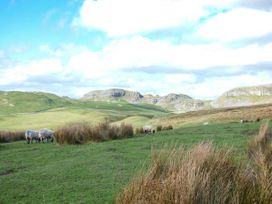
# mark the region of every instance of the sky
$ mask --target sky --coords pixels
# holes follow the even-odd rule
[[[0,0],[0,90],[39,91],[49,92],[64,96],[79,98],[88,91],[100,89],[117,88],[138,91],[144,94],[154,94],[165,95],[169,93],[177,93],[186,94],[197,99],[214,99],[224,92],[236,87],[268,84],[272,84],[272,0],[266,0],[124,0]]]

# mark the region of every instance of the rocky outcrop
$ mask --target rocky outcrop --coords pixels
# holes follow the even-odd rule
[[[212,106],[216,108],[221,107],[229,107],[246,106],[263,104],[272,103],[272,84],[268,85],[258,86],[246,87],[236,88],[226,92],[212,103]]]
[[[130,103],[144,103],[157,105],[169,110],[176,112],[183,112],[199,110],[207,108],[204,102],[200,100],[195,100],[189,96],[182,94],[176,94],[172,93],[165,96],[153,95],[149,94],[145,95],[140,94],[139,92],[135,92],[121,89],[109,89],[107,90],[100,90],[92,91],[86,94],[82,97],[82,100],[97,101],[111,101],[122,100],[126,101]]]
[[[107,90],[99,90],[91,91],[86,94],[82,97],[83,100],[102,101],[120,100],[124,100],[131,103],[136,103],[140,101],[144,96],[139,93],[140,92],[136,92],[120,89],[109,89]]]

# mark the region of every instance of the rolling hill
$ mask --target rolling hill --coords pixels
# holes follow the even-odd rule
[[[256,86],[247,87],[244,87],[236,88],[226,92],[212,103],[212,106],[216,108],[229,107],[249,106],[252,105],[265,104],[272,103],[272,84],[268,85]]]
[[[206,101],[196,100],[187,95],[179,94],[169,94],[165,96],[151,95],[144,95],[138,92],[129,91],[121,89],[112,89],[89,92],[80,99],[74,99],[67,97],[61,97],[53,94],[40,92],[22,92],[16,91],[6,92],[0,91],[0,130],[23,130],[27,128],[31,128],[36,129],[46,127],[54,129],[66,123],[84,121],[90,123],[97,123],[107,118],[114,123],[119,123],[123,122],[130,123],[137,127],[147,124],[172,124],[177,127],[195,123],[202,123],[206,121],[247,119],[254,120],[258,117],[265,118],[269,118],[271,113],[272,93],[272,85],[236,88],[225,93],[214,101]],[[246,109],[235,108],[244,106]],[[263,107],[262,104],[269,104]],[[253,107],[247,107],[254,105]]]
[[[171,93],[165,96],[153,95],[150,94],[144,95],[138,92],[130,91],[122,89],[112,89],[91,91],[84,95],[80,100],[87,101],[125,101],[129,103],[136,104],[149,104],[156,105],[173,112],[179,113],[217,108],[236,107],[266,104],[272,103],[272,84],[268,84],[270,85],[266,85],[247,87],[239,87],[228,91],[222,94],[221,96],[214,100],[202,100],[194,99],[188,95]]]
[[[153,95],[150,94],[144,95],[138,92],[130,91],[122,89],[109,89],[105,90],[101,90],[91,91],[85,94],[80,100],[87,101],[125,101],[129,103],[138,104],[150,104],[159,106],[170,111],[177,112],[184,112],[200,110],[209,108],[209,104],[205,101],[200,100],[196,100],[189,96],[188,95],[171,93],[165,96]]]
[[[124,101],[112,101],[108,102],[98,101],[85,101],[73,99],[66,97],[62,97],[52,94],[40,92],[23,92],[13,91],[11,92],[0,92],[0,130],[24,130],[29,128],[36,129],[46,127],[54,129],[69,122],[80,122],[97,123],[107,118],[113,122],[122,120],[131,117],[139,121],[139,125],[142,125],[146,122],[154,118],[164,115],[169,115],[170,113],[161,107],[149,104],[131,104]]]

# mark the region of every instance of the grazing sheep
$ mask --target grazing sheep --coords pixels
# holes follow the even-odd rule
[[[240,123],[247,123],[251,121],[248,120],[240,120]]]
[[[39,131],[39,136],[40,140],[44,142],[45,139],[48,143],[50,141],[53,142],[54,140],[54,132],[51,130],[44,128]]]
[[[144,133],[149,134],[149,133],[156,133],[154,132],[155,130],[152,128],[152,126],[148,125],[143,126],[143,131]],[[154,130],[154,131],[153,131]]]
[[[34,130],[27,130],[25,133],[25,137],[28,144],[31,143],[33,143],[33,139],[34,140],[37,142],[35,143],[40,142],[39,132]]]

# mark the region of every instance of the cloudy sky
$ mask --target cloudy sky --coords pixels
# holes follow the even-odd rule
[[[0,0],[0,90],[44,91],[72,97],[78,97],[90,90],[111,88],[116,87],[148,93],[164,95],[171,92],[187,94],[193,97],[203,99],[213,99],[229,89],[240,86],[258,85],[272,83],[272,0],[266,0],[125,0]]]

